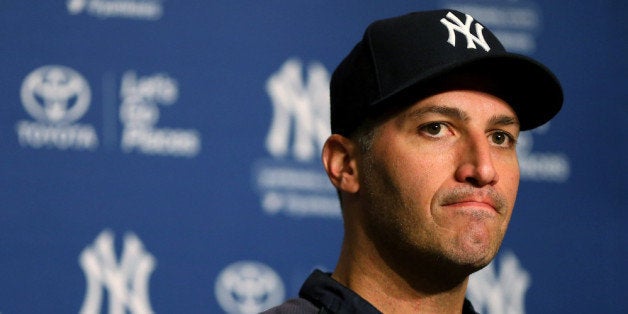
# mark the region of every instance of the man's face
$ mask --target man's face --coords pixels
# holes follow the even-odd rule
[[[478,269],[489,263],[495,255],[505,234],[515,201],[519,179],[519,170],[514,143],[520,131],[515,112],[501,99],[479,91],[457,90],[441,93],[424,99],[389,119],[377,127],[371,148],[360,162],[360,190],[363,202],[365,228],[374,241],[395,247],[395,254],[406,254],[406,257],[431,256],[441,261]]]

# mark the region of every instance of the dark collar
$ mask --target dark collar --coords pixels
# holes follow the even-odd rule
[[[303,285],[299,293],[300,297],[304,298],[315,304],[316,306],[321,307],[321,312],[345,314],[352,313],[377,314],[382,313],[354,292],[333,279],[329,273],[324,273],[319,270],[315,270],[308,278]]]
[[[325,273],[319,270],[315,270],[307,279],[301,288],[299,296],[310,301],[322,310],[318,313],[330,313],[347,314],[352,313],[371,314],[378,314],[382,313],[372,305],[350,289],[344,286],[332,278],[330,273]],[[468,314],[477,313],[469,301],[465,299],[462,314]]]

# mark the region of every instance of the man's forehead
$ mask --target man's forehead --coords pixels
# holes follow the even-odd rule
[[[430,114],[437,114],[453,118],[464,121],[470,120],[480,114],[491,119],[491,122],[500,122],[510,124],[519,124],[517,116],[514,110],[508,103],[497,96],[482,91],[474,90],[453,90],[438,93],[420,100],[400,113],[401,117],[412,118],[418,118]]]

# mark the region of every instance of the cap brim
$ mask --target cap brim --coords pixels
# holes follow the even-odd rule
[[[553,73],[542,64],[526,56],[509,53],[502,53],[483,56],[449,64],[431,69],[416,77],[407,84],[370,104],[372,109],[386,107],[394,102],[411,100],[415,102],[430,95],[430,84],[435,81],[442,81],[452,74],[461,73],[489,80],[494,84],[491,93],[507,102],[516,113],[520,123],[521,130],[528,130],[543,125],[556,115],[562,107],[563,99],[563,93],[560,83]]]

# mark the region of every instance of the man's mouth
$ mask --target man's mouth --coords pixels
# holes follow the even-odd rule
[[[484,210],[499,213],[503,212],[506,203],[503,197],[493,190],[489,189],[462,188],[458,188],[448,192],[441,199],[440,205],[446,207],[450,207],[464,209],[471,209]]]

